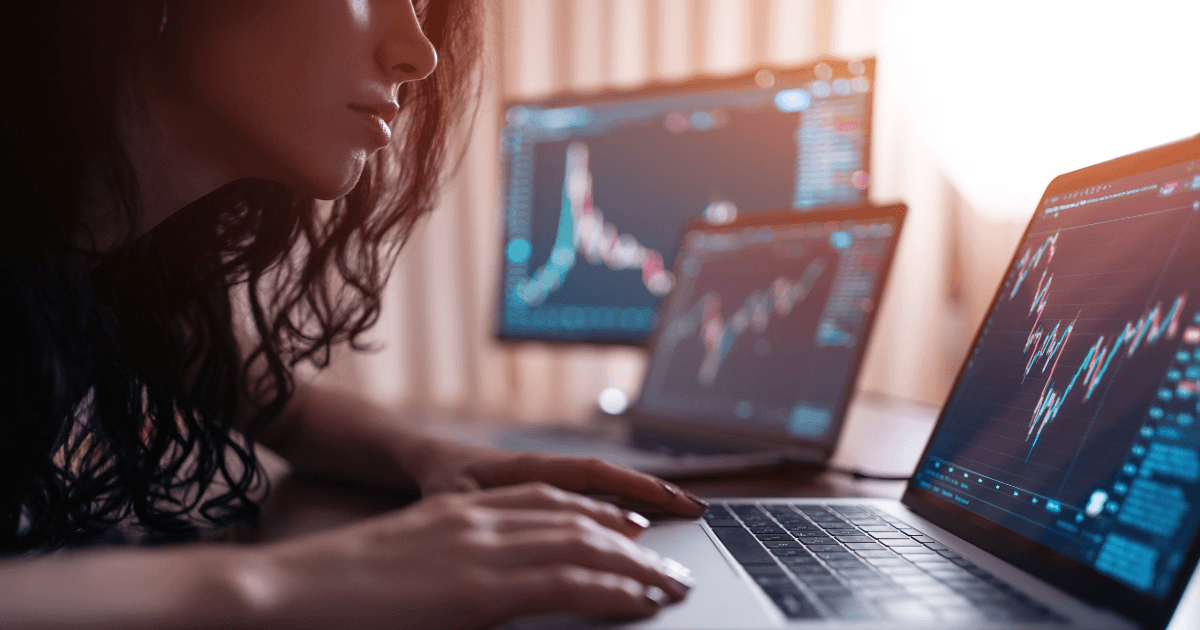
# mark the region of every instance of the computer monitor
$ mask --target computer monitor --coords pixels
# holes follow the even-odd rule
[[[867,198],[874,59],[845,61],[825,60],[797,68],[763,68],[730,78],[706,78],[616,92],[564,96],[506,105],[502,142],[504,157],[503,240],[497,330],[500,339],[642,344],[655,325],[658,302],[672,287],[675,247],[685,224],[700,216],[718,225],[750,212],[789,206],[797,211],[855,206]]]

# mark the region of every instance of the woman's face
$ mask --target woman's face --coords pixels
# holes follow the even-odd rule
[[[305,195],[325,199],[341,197],[355,185],[369,156],[391,141],[390,122],[396,115],[401,84],[426,77],[436,67],[436,51],[422,32],[411,0],[174,0],[168,4],[168,20],[162,36],[163,51],[150,113],[161,117],[174,142],[227,169],[235,177],[261,177],[292,186]]]

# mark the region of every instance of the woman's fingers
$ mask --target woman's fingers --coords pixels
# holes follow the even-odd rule
[[[648,585],[626,576],[563,564],[506,572],[497,593],[506,608],[499,616],[505,619],[514,616],[562,612],[578,612],[608,617],[639,618],[650,616],[671,601],[659,587]]]
[[[531,453],[518,456],[503,464],[490,466],[485,470],[475,471],[475,476],[489,487],[522,483],[530,481],[542,481],[573,492],[621,495],[675,514],[696,517],[701,516],[708,505],[704,501],[663,480],[595,458],[578,458]]]
[[[520,485],[500,487],[480,493],[477,504],[489,507],[528,510],[569,512],[583,515],[603,526],[631,537],[637,536],[649,526],[649,521],[637,513],[626,511],[606,502],[593,499],[543,483],[529,483]]]
[[[685,597],[695,582],[689,570],[677,562],[662,558],[655,553],[640,547],[631,541],[615,533],[606,532],[595,526],[589,526],[560,528],[551,530],[528,530],[505,535],[499,545],[497,561],[506,566],[531,566],[565,564],[631,577],[645,584],[661,588],[675,602]]]

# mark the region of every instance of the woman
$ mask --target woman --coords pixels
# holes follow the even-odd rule
[[[368,627],[475,628],[529,613],[570,610],[617,616],[644,616],[686,593],[686,571],[632,543],[646,519],[574,492],[620,494],[694,517],[704,506],[670,484],[599,462],[455,446],[407,431],[364,402],[296,385],[291,371],[303,362],[325,365],[331,344],[354,340],[376,321],[386,271],[414,223],[431,205],[453,128],[468,108],[478,44],[478,5],[464,0],[349,0],[44,0],[9,9],[3,39],[6,64],[0,108],[8,206],[0,218],[0,298],[6,306],[0,422],[0,543],[11,557],[0,562],[0,606],[6,627]],[[408,508],[344,528],[268,545],[96,546],[114,542],[173,543],[256,519],[261,475],[250,440],[272,446],[296,467],[419,491],[428,497]]]

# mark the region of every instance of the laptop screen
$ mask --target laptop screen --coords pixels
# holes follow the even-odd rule
[[[683,239],[675,271],[677,284],[664,305],[638,409],[640,413],[681,418],[714,426],[733,426],[812,441],[832,440],[845,400],[852,389],[855,371],[903,217],[902,207],[815,214],[788,213],[776,220],[688,230]]]
[[[1060,191],[1052,184],[1020,244],[909,490],[950,503],[1060,553],[1150,598],[1166,598],[1186,561],[1200,521],[1200,406],[1200,273],[1200,163],[1185,161],[1167,167]]]

